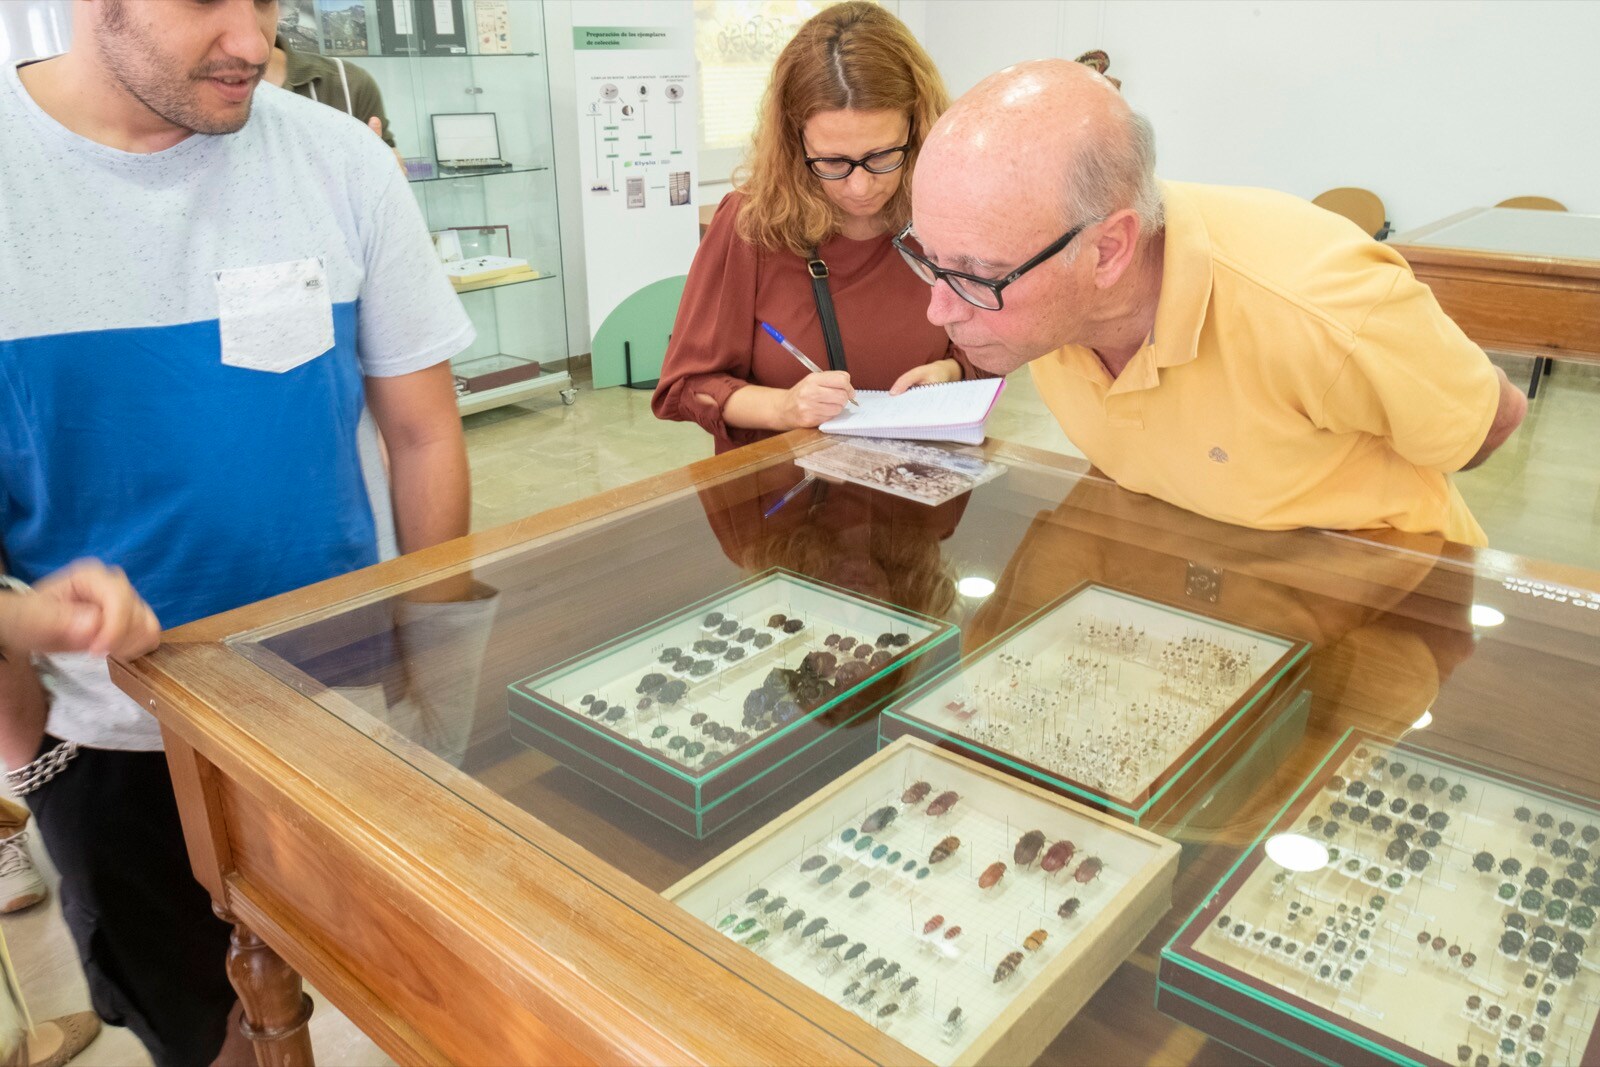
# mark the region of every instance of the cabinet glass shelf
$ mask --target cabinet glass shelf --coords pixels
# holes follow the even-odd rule
[[[413,184],[493,177],[515,174],[536,173],[550,170],[549,165],[515,164],[511,167],[488,170],[456,171],[440,172],[431,177],[421,178],[408,178],[409,183]]]
[[[536,282],[554,280],[557,276],[556,272],[540,273],[533,277],[518,277],[492,280],[487,282],[458,286],[454,287],[458,295],[464,295],[494,289],[506,288]]]
[[[363,54],[344,58],[365,62],[369,60],[463,60],[492,59],[536,58],[544,54],[539,52],[504,52],[498,53],[413,54]]]

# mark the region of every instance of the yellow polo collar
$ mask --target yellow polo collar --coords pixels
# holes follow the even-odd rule
[[[1077,375],[1108,390],[1108,395],[1153,388],[1159,384],[1159,370],[1194,361],[1211,294],[1213,278],[1212,245],[1202,217],[1181,187],[1161,181],[1165,219],[1163,274],[1153,334],[1113,382],[1096,355],[1086,346],[1071,345],[1060,350],[1066,364]]]

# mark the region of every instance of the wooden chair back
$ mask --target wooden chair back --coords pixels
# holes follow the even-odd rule
[[[1388,233],[1386,210],[1381,199],[1369,190],[1357,187],[1339,187],[1327,191],[1315,197],[1312,203],[1352,220],[1366,232],[1380,239]]]
[[[1495,207],[1564,212],[1568,210],[1562,203],[1550,198],[1539,196],[1517,196],[1500,201]]]

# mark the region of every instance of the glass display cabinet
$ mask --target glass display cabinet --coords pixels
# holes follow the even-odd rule
[[[381,90],[398,151],[440,253],[453,264],[452,279],[478,332],[474,345],[453,360],[459,404],[464,415],[555,391],[569,404],[575,397],[566,368],[568,342],[543,5],[515,0],[378,0],[368,4],[365,52],[341,57],[371,73]]]
[[[1595,1061],[1600,994],[1591,936],[1600,893],[1599,575],[1414,536],[1250,531],[1209,521],[1115,487],[1073,460],[991,440],[975,457],[1001,468],[943,504],[808,476],[802,462],[833,443],[809,430],[776,438],[641,483],[173,631],[155,655],[113,668],[117,681],[161,720],[197,877],[239,929],[234,951],[269,980],[245,988],[247,1010],[277,1063],[306,1057],[299,972],[401,1062],[1096,1063],[1375,1062],[1535,1066]]]

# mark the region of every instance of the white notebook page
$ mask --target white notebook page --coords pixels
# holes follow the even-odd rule
[[[885,431],[950,429],[978,426],[985,420],[1004,384],[1004,378],[946,383],[914,388],[894,397],[886,391],[858,390],[855,395],[859,409],[846,408],[840,415],[822,424],[821,429],[826,432],[847,434]]]

